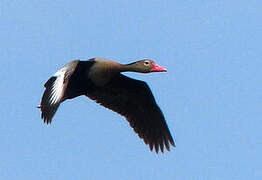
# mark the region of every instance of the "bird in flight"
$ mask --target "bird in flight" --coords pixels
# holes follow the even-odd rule
[[[121,64],[117,62],[103,58],[93,58],[86,61],[75,60],[70,62],[59,70],[44,84],[45,90],[43,94],[41,102],[38,107],[42,111],[41,117],[47,124],[51,123],[52,119],[56,112],[59,106],[63,101],[84,95],[101,105],[125,117],[138,136],[144,140],[145,144],[149,145],[151,152],[154,148],[157,154],[159,150],[164,153],[164,147],[170,152],[170,144],[175,147],[173,139],[161,110],[157,104],[153,95],[148,85],[143,81],[132,79],[120,73],[129,71],[142,73],[161,72],[167,71],[166,69],[158,65],[152,60],[146,59],[127,64]]]

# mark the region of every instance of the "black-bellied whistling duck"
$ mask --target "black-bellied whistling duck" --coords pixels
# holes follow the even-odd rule
[[[47,124],[50,123],[60,104],[65,100],[74,98],[81,95],[85,95],[103,106],[124,116],[128,121],[136,133],[144,140],[145,144],[149,145],[151,152],[154,147],[158,154],[159,148],[163,152],[165,146],[168,151],[170,150],[169,143],[175,147],[175,145],[163,115],[155,100],[149,87],[145,82],[133,79],[121,74],[121,72],[130,71],[144,73],[168,71],[151,60],[147,59],[124,65],[104,58],[94,58],[87,61],[74,60],[70,62],[55,73],[45,84],[45,88],[41,103],[38,107],[41,109],[42,113],[41,117]]]

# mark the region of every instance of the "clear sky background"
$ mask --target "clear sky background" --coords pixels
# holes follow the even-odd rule
[[[0,116],[0,180],[24,179],[29,180],[115,179],[156,179],[217,180],[226,179],[231,180],[262,179],[262,135],[261,131],[262,125],[262,21],[262,2],[257,0],[186,0],[182,1],[148,0],[110,0],[96,1],[78,0],[74,1],[58,0],[47,1],[35,0],[5,0],[0,2]],[[85,97],[78,97],[61,105],[51,125],[43,124],[39,111],[36,107],[40,102],[44,89],[43,85],[59,68],[71,60],[78,58],[84,60],[94,57],[104,57],[126,63],[149,57],[168,69],[168,73],[139,74],[126,72],[128,76],[148,82],[164,114],[177,146],[169,152],[155,154],[137,137],[124,118],[98,105]]]

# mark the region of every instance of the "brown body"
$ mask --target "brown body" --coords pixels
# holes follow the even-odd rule
[[[43,95],[41,103],[39,106],[41,109],[44,122],[50,123],[56,111],[61,103],[67,99],[71,99],[81,95],[85,95],[103,106],[116,112],[124,116],[128,121],[134,130],[145,143],[149,145],[151,150],[154,148],[158,153],[159,147],[163,153],[164,145],[168,151],[169,149],[169,143],[174,146],[174,142],[168,128],[163,115],[155,100],[149,87],[145,82],[130,78],[121,74],[121,72],[130,71],[143,73],[167,71],[166,69],[159,66],[151,60],[141,60],[131,64],[123,65],[113,61],[102,58],[95,58],[87,61],[82,61],[76,60],[69,63],[62,68],[52,77],[46,82],[45,87],[46,89]]]

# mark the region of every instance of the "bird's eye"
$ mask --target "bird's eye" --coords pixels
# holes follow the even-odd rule
[[[149,61],[145,61],[144,64],[145,66],[149,66],[150,62]]]

